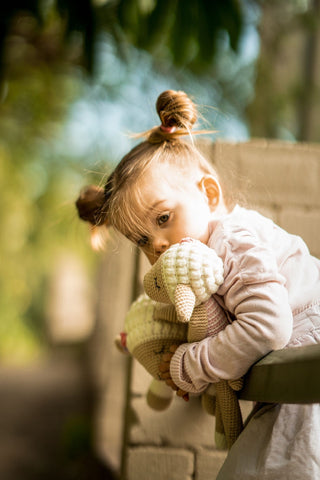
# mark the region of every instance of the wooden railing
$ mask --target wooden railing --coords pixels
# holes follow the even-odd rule
[[[252,366],[245,378],[244,387],[239,393],[239,399],[264,402],[287,403],[320,403],[320,382],[319,378],[320,366],[320,345],[312,345],[304,347],[297,347],[280,350],[272,352]]]

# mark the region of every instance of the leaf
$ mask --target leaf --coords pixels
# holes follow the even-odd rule
[[[139,2],[136,0],[120,0],[118,4],[117,11],[117,18],[120,26],[130,40],[135,44],[137,40],[141,15],[139,7]]]
[[[96,33],[94,13],[91,3],[91,0],[57,0],[57,8],[60,15],[64,17],[67,23],[66,30],[67,36],[76,31],[81,32],[84,38],[84,55],[86,66],[89,72],[92,72],[93,68],[94,46],[95,33]]]
[[[196,35],[196,28],[197,18],[196,20],[197,8],[196,3],[192,0],[179,0],[177,5],[176,14],[176,19],[172,31],[170,45],[174,61],[178,65],[186,65],[193,59],[196,53],[197,40]]]
[[[216,8],[216,4],[213,2],[208,2],[204,0],[198,3],[199,13],[198,32],[199,52],[199,56],[198,61],[203,64],[207,64],[211,63],[215,53],[216,47],[216,41],[217,31],[220,29],[218,20],[217,22]]]
[[[156,47],[163,45],[167,39],[168,34],[173,26],[176,12],[177,4],[177,0],[163,0],[157,2],[154,9],[152,11],[147,20],[147,28],[146,37],[144,40],[145,48],[151,51]]]

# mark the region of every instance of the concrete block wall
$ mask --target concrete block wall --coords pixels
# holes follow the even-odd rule
[[[320,243],[318,239],[320,232],[320,144],[291,143],[278,141],[253,140],[248,142],[231,144],[232,143],[217,142],[211,146],[207,145],[205,152],[210,155],[221,174],[227,187],[230,181],[230,188],[241,192],[242,199],[249,206],[272,218],[279,225],[291,233],[299,235],[305,240],[312,254],[320,258]]]
[[[104,356],[100,354],[98,369],[103,380],[100,384],[100,408],[97,414],[97,449],[114,468],[121,473],[121,480],[214,480],[226,456],[226,452],[217,450],[214,441],[214,419],[202,411],[199,398],[192,397],[188,403],[175,397],[169,409],[163,412],[154,412],[146,404],[145,396],[150,380],[149,375],[134,361],[131,366],[123,363],[121,356],[113,347],[113,335],[122,328],[125,309],[132,291],[130,284],[133,280],[133,249],[126,244],[116,250],[112,248],[107,254],[107,260],[102,270],[108,269],[110,279],[105,278],[100,295],[99,322],[104,325],[93,344],[103,346]],[[253,140],[245,143],[203,143],[200,148],[213,162],[220,174],[225,187],[233,193],[239,191],[242,202],[266,215],[291,233],[301,235],[314,255],[320,257],[320,145],[287,143],[262,140]],[[146,261],[141,258],[139,276],[140,280],[148,267]],[[125,296],[120,307],[111,302],[119,298],[119,287]],[[251,406],[249,402],[242,402],[243,416],[248,414]],[[126,261],[121,251],[125,251]],[[107,363],[103,368],[101,361]]]

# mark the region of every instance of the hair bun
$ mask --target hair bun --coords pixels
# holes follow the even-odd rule
[[[167,90],[160,94],[157,100],[156,105],[157,112],[160,118],[162,126],[166,128],[174,127],[185,130],[189,133],[197,119],[197,111],[195,105],[185,92],[181,91]]]
[[[78,214],[81,219],[90,223],[95,226],[100,226],[106,222],[106,213],[103,211],[105,203],[104,189],[93,185],[91,185],[84,188],[81,192],[79,197],[76,202],[76,206],[78,211]]]

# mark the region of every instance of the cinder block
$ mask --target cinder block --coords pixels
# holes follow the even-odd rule
[[[245,423],[245,421],[250,413],[251,413],[253,407],[253,403],[254,402],[241,400],[239,403],[240,403],[240,407],[242,415],[243,420]]]
[[[152,380],[152,376],[133,358],[132,367],[132,374],[131,393],[136,396],[141,396],[141,395],[145,396],[149,386]]]
[[[320,147],[316,145],[297,144],[277,141],[257,140],[253,141],[234,144],[219,142],[215,149],[215,161],[219,167],[225,166],[224,178],[226,178],[229,168],[231,176],[239,175],[238,182],[232,181],[231,186],[241,189],[244,196],[249,203],[272,204],[283,205],[283,204],[312,206],[320,204],[320,197],[318,193],[320,170]]]
[[[215,480],[221,467],[224,462],[227,455],[227,451],[221,451],[217,450],[211,451],[204,451],[197,453],[196,457],[195,480]]]
[[[318,193],[320,172],[320,148],[281,142],[269,142],[263,149],[260,145],[253,143],[248,143],[240,144],[239,151],[240,173],[248,178],[250,186],[248,193],[248,197],[249,201],[255,200],[264,203],[268,203],[313,206],[314,205],[320,205],[320,198]]]
[[[204,136],[199,136],[199,137],[195,139],[195,144],[197,148],[204,157],[205,158],[210,161],[213,161],[214,150],[215,148],[215,143],[214,143],[208,138],[202,137]]]
[[[193,452],[181,449],[173,448],[136,447],[128,449],[127,466],[127,480],[191,480],[194,472],[194,456]]]
[[[318,209],[308,211],[301,209],[286,208],[281,211],[280,216],[280,225],[286,230],[291,233],[302,237],[308,246],[311,253],[315,256],[320,258],[320,208]]]
[[[239,160],[239,143],[226,143],[218,141],[214,146],[212,154],[211,160],[219,175],[224,195],[229,198],[237,202],[241,201],[241,197],[243,196],[242,186],[246,184],[246,180],[241,173],[240,169],[241,167]]]
[[[146,403],[145,397],[133,398],[131,402],[131,406],[133,413],[134,422],[130,430],[130,443],[136,445],[167,445],[182,448],[196,448],[201,447],[214,448],[215,418],[202,410],[200,398],[190,398],[189,403],[185,402],[180,398],[174,396],[173,402],[167,410],[159,412],[151,409]]]

